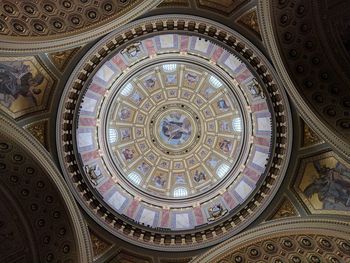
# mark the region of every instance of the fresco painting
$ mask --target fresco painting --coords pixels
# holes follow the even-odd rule
[[[302,176],[298,188],[301,196],[313,209],[317,210],[350,211],[350,168],[341,159],[336,156],[332,156],[326,157],[327,155],[320,155],[324,158],[314,158],[305,163],[302,168]]]
[[[34,57],[27,57],[19,60],[15,58],[3,58],[0,62],[0,107],[14,118],[20,117],[27,113],[44,109],[53,84],[53,80]]]

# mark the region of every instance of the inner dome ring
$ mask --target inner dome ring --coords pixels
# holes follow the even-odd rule
[[[152,116],[158,109],[161,113],[164,107],[168,107],[172,105],[178,105],[180,109],[182,107],[191,112],[191,119],[197,123],[198,133],[195,127],[195,136],[193,137],[192,144],[181,152],[176,152],[168,150],[164,148],[163,154],[173,155],[170,163],[171,167],[165,162],[168,160],[160,159],[159,160],[157,169],[149,170],[154,165],[148,162],[139,162],[137,166],[134,166],[134,171],[138,174],[132,173],[131,169],[119,169],[126,166],[131,159],[133,152],[137,152],[137,148],[123,148],[121,153],[115,154],[109,146],[109,155],[113,159],[112,163],[117,164],[115,169],[121,174],[123,174],[122,178],[126,184],[130,184],[138,192],[146,194],[143,198],[147,198],[153,196],[160,201],[160,197],[165,200],[182,200],[192,197],[198,197],[205,192],[214,190],[218,184],[222,184],[227,179],[226,175],[231,174],[230,182],[233,180],[232,173],[233,169],[237,169],[238,159],[242,158],[241,152],[245,139],[243,138],[248,136],[242,131],[246,129],[251,130],[245,124],[246,117],[242,112],[241,99],[236,98],[238,90],[234,91],[230,89],[238,89],[229,86],[226,80],[221,79],[221,77],[207,68],[202,66],[197,66],[204,63],[193,63],[189,64],[184,60],[180,60],[177,55],[173,59],[167,58],[151,65],[148,64],[146,68],[139,67],[137,71],[141,77],[136,77],[134,75],[122,84],[117,84],[120,86],[119,90],[111,89],[110,97],[116,96],[108,103],[108,112],[116,112],[111,107],[118,104],[118,96],[123,93],[125,88],[130,88],[129,83],[133,82],[137,79],[149,76],[147,72],[142,74],[149,68],[154,67],[156,72],[162,71],[161,67],[170,63],[178,65],[182,72],[183,77],[188,75],[185,74],[187,68],[183,67],[190,67],[191,74],[195,74],[203,70],[207,71],[206,76],[208,82],[209,77],[215,77],[216,82],[220,80],[221,84],[226,87],[216,95],[216,101],[213,100],[215,96],[210,98],[218,113],[228,116],[231,114],[229,121],[212,116],[211,119],[217,121],[217,123],[212,122],[209,126],[205,122],[207,117],[203,113],[203,106],[194,104],[196,98],[194,95],[191,101],[187,101],[186,94],[182,98],[179,94],[172,98],[170,94],[174,89],[178,89],[177,85],[170,84],[164,88],[163,92],[167,91],[169,96],[167,101],[158,100],[149,113],[144,114],[146,127],[142,136],[152,141],[149,131],[154,131],[149,126]],[[225,151],[220,153],[219,158],[227,159],[222,162],[221,170],[226,174],[220,176],[216,175],[219,165],[212,171],[196,169],[196,167],[188,169],[186,166],[191,166],[185,163],[179,164],[185,160],[194,163],[191,153],[200,151],[200,146],[205,143],[205,136],[201,135],[206,133],[219,134],[219,122],[221,126],[225,124],[231,126],[233,118],[239,121],[239,130],[232,137],[240,138],[236,143],[229,138],[225,138],[226,135],[222,134],[222,137],[213,137],[208,139],[212,141],[213,146]],[[183,196],[174,196],[174,187],[171,192],[156,188],[166,187],[166,184],[163,179],[168,178],[170,174],[178,180],[179,186],[184,187],[188,190],[187,195]],[[154,185],[148,187],[139,182],[137,178],[141,175],[140,172],[149,172],[155,173],[156,179],[146,179],[149,185],[153,181]],[[200,185],[200,182],[210,173],[216,176],[211,183]],[[127,96],[133,96],[139,100],[142,94],[135,95],[136,89]],[[133,127],[137,129],[133,133],[130,129],[131,134],[141,133],[136,122]],[[181,177],[183,172],[187,173],[188,179],[184,181]],[[156,154],[160,152],[162,147],[157,147],[153,150]],[[132,112],[134,121],[139,116],[137,112]],[[169,185],[173,186],[177,184],[172,177],[172,182],[168,181]],[[108,142],[108,133],[109,128],[101,133],[106,133],[106,138]],[[234,113],[230,113],[230,105],[234,106]],[[132,179],[130,183],[129,177],[136,177],[136,183]],[[138,107],[144,107],[147,105],[142,102]],[[232,128],[227,128],[227,133],[232,132]],[[233,154],[229,159],[224,155]],[[149,79],[145,79],[147,83],[153,83]],[[185,87],[184,90],[188,91],[191,87]],[[198,188],[193,187],[194,184],[199,184]],[[201,158],[197,155],[197,163]],[[114,116],[118,116],[118,113],[113,113]],[[215,108],[212,113],[216,115]],[[123,129],[127,126],[120,125]],[[214,160],[210,163],[214,163],[218,160]],[[192,79],[194,75],[188,77]],[[111,123],[108,119],[106,123]],[[193,180],[192,184],[188,180]],[[136,87],[140,86],[138,82]],[[192,85],[190,82],[186,84]],[[159,93],[155,92],[155,96]],[[193,67],[196,68],[193,72]],[[208,130],[209,129],[217,129],[215,130]],[[209,156],[207,151],[206,156]],[[103,123],[101,126],[104,127]],[[205,158],[206,161],[210,162]]]

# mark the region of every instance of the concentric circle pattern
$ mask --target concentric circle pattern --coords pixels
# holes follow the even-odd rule
[[[126,215],[135,221],[154,227],[168,228],[173,230],[190,229],[203,224],[214,222],[244,202],[254,190],[259,180],[264,174],[269,157],[272,137],[271,115],[265,96],[261,91],[253,74],[237,57],[211,42],[198,37],[174,34],[168,34],[145,39],[128,47],[115,55],[102,66],[96,73],[82,100],[77,131],[78,151],[86,174],[106,203],[117,212]],[[220,65],[225,70],[213,66],[201,57],[213,54],[217,54],[215,63]],[[251,115],[252,107],[260,112]],[[253,136],[259,138],[258,142],[253,144]],[[236,78],[230,77],[229,72],[237,74]],[[144,58],[153,51],[153,56]],[[244,169],[251,172],[242,173]]]
[[[119,91],[117,95],[112,98],[108,109],[107,128],[108,148],[117,169],[122,175],[134,185],[152,195],[159,197],[176,198],[184,198],[204,192],[213,187],[227,175],[235,164],[242,149],[242,115],[240,106],[228,86],[211,72],[200,66],[181,62],[174,63],[170,62],[160,63],[137,72]]]
[[[105,228],[115,235],[134,243],[161,250],[192,250],[209,246],[222,241],[240,231],[257,217],[268,204],[281,182],[289,158],[290,132],[288,102],[284,93],[278,85],[271,67],[258,51],[239,35],[208,20],[182,17],[158,17],[137,21],[126,28],[105,37],[84,57],[69,80],[62,100],[58,122],[60,133],[57,138],[61,161],[65,175],[77,198],[87,212]]]

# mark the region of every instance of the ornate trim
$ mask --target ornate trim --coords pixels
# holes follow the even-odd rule
[[[73,193],[79,202],[85,209],[88,214],[107,230],[115,235],[125,239],[132,243],[153,249],[155,248],[170,251],[180,250],[180,251],[196,249],[219,243],[242,230],[256,218],[266,208],[278,189],[286,170],[290,155],[292,138],[291,115],[287,98],[277,75],[268,61],[257,48],[241,35],[222,25],[209,20],[197,17],[180,15],[152,17],[134,22],[107,36],[85,55],[72,74],[63,93],[58,112],[57,123],[57,149],[59,153],[59,159],[65,176]],[[218,221],[215,225],[184,232],[171,232],[160,229],[152,229],[130,222],[124,217],[110,213],[94,196],[84,180],[76,164],[72,143],[72,133],[68,131],[73,128],[75,106],[85,85],[89,84],[89,76],[98,69],[98,65],[105,60],[110,52],[125,47],[126,43],[137,41],[137,37],[160,32],[180,32],[201,35],[224,46],[228,49],[240,55],[257,74],[274,103],[275,119],[277,130],[278,143],[274,150],[275,157],[264,182],[266,182],[244,206],[242,211]]]
[[[96,23],[88,26],[75,32],[56,34],[59,36],[52,35],[33,38],[35,37],[8,37],[8,35],[4,35],[0,37],[0,51],[2,54],[13,55],[35,54],[43,52],[48,53],[64,50],[83,45],[116,29],[121,26],[136,18],[145,12],[157,6],[163,0],[144,0],[137,4],[129,4],[129,6],[124,8],[123,12],[115,19],[109,19],[106,21]]]
[[[191,263],[218,262],[225,257],[242,248],[251,244],[266,240],[269,240],[276,237],[290,236],[299,234],[301,235],[314,234],[329,235],[346,240],[349,240],[350,230],[350,223],[326,219],[284,219],[286,220],[271,221],[271,222],[242,233],[220,244],[198,257],[191,261]]]

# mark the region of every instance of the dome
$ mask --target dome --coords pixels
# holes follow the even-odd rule
[[[168,30],[161,32],[146,33],[152,23],[156,24],[164,18],[164,23],[189,26],[195,21],[185,17],[168,19],[163,16],[138,21],[127,28],[109,35],[96,44],[77,67],[66,87],[65,94],[61,102],[61,114],[58,118],[61,132],[58,144],[64,151],[61,161],[72,188],[79,196],[84,208],[104,227],[117,236],[126,236],[131,243],[142,243],[158,249],[168,250],[190,244],[186,249],[190,250],[208,246],[232,235],[262,212],[283,178],[281,171],[285,168],[290,140],[288,133],[289,109],[281,105],[288,105],[283,90],[275,83],[279,80],[269,73],[268,64],[260,53],[241,36],[208,20],[197,20],[217,29],[216,37],[211,37],[198,31]],[[145,33],[128,40],[122,40],[128,33],[144,27]],[[219,36],[225,32],[227,40],[221,42]],[[236,37],[235,45],[227,45]]]

